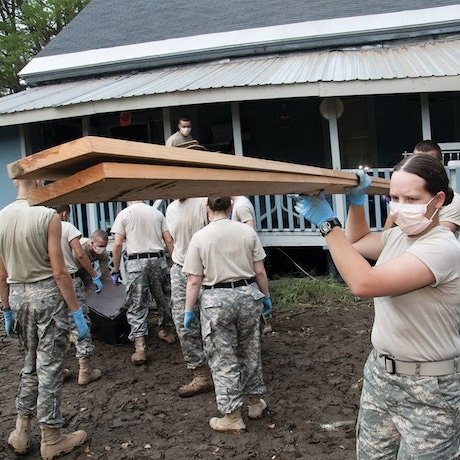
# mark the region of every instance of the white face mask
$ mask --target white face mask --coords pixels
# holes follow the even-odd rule
[[[99,255],[103,253],[107,249],[104,247],[99,247],[93,244],[93,248],[92,248],[95,253]]]
[[[396,223],[404,233],[410,236],[418,235],[428,228],[431,223],[433,218],[439,210],[437,208],[429,220],[425,215],[427,211],[427,207],[435,197],[435,195],[427,204],[419,204],[401,203],[390,201],[389,208],[390,206],[390,214],[394,219]]]
[[[179,129],[180,133],[184,136],[188,136],[191,132],[191,127],[179,127]]]

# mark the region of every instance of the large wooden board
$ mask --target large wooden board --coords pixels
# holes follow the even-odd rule
[[[49,205],[77,203],[158,199],[204,196],[279,194],[298,193],[311,194],[324,190],[328,193],[341,193],[349,187],[356,185],[356,175],[347,173],[344,177],[325,177],[321,175],[307,175],[300,173],[272,172],[249,170],[234,170],[218,168],[209,169],[183,166],[172,166],[114,163],[100,163],[52,183],[37,191],[29,200],[34,204],[45,204]]]
[[[329,193],[342,193],[357,184],[357,176],[352,173],[304,165],[203,151],[199,151],[146,143],[91,136],[87,136],[34,154],[9,164],[8,171],[11,178],[57,180],[33,196],[34,203],[56,204],[170,198],[200,196],[305,193],[314,193],[322,189]],[[367,192],[371,194],[387,194],[389,186],[389,180],[373,178],[372,185]]]

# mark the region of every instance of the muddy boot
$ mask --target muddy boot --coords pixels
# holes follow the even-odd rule
[[[26,416],[22,416],[18,414],[16,421],[16,427],[14,431],[12,431],[8,439],[8,444],[14,451],[16,453],[20,455],[26,454],[30,447],[31,442],[30,437],[30,426],[31,418]]]
[[[246,429],[244,422],[241,416],[241,409],[239,408],[234,411],[233,413],[227,414],[222,418],[214,417],[210,419],[209,423],[212,429],[216,431],[223,432],[240,432]]]
[[[77,447],[81,446],[85,441],[87,437],[87,433],[83,430],[79,430],[69,434],[62,434],[59,428],[53,428],[42,426],[41,429],[41,443],[40,452],[43,460],[51,460],[63,454],[68,453]]]
[[[146,350],[145,337],[135,337],[134,343],[135,345],[135,352],[132,354],[131,359],[132,363],[136,365],[141,365],[146,363],[147,357]]]
[[[253,419],[257,419],[261,418],[264,410],[266,409],[267,405],[265,401],[255,394],[254,396],[249,396],[248,413],[249,418]]]
[[[213,390],[214,386],[211,373],[209,367],[206,365],[200,367],[193,370],[194,377],[191,382],[187,384],[180,387],[178,391],[181,398],[190,397],[195,395]]]
[[[160,340],[164,341],[169,344],[173,344],[176,340],[175,329],[170,326],[163,326],[158,333],[158,338],[159,336]]]
[[[103,373],[98,369],[91,369],[90,364],[90,358],[87,357],[79,359],[79,368],[78,385],[85,385],[100,378]]]

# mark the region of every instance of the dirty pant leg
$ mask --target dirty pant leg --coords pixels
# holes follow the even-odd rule
[[[74,321],[71,313],[69,313],[69,321],[71,334],[76,338],[75,344],[76,352],[76,358],[78,359],[87,357],[91,357],[94,353],[95,350],[90,331],[84,339],[80,340],[78,338],[78,330]],[[86,290],[83,282],[81,278],[77,276],[73,280],[74,287],[79,306],[81,306],[85,319],[90,327],[91,324],[88,312],[88,308],[86,304]]]
[[[206,364],[206,360],[201,333],[198,310],[196,310],[198,321],[192,325],[191,332],[183,327],[184,317],[187,279],[182,271],[182,267],[177,264],[173,264],[170,271],[171,281],[171,292],[172,314],[176,330],[180,343],[182,352],[187,368],[191,369],[195,369]]]
[[[10,299],[17,318],[19,336],[26,349],[26,356],[20,382],[17,399],[17,410],[20,415],[37,415],[38,423],[52,427],[61,427],[64,422],[60,409],[61,404],[63,363],[69,335],[68,312],[67,307],[53,278],[39,282],[14,286],[10,292]]]
[[[360,412],[357,427],[358,440],[357,445],[358,459],[372,459],[377,458],[407,460],[412,459],[423,460],[460,458],[460,373],[434,377],[423,377],[388,374],[371,352],[365,366]]]
[[[127,275],[126,296],[125,305],[127,309],[126,315],[130,328],[129,340],[133,341],[137,337],[143,337],[148,335],[148,326],[147,322],[148,312],[147,294],[148,290],[147,280],[145,268],[149,259],[136,259],[127,261]]]
[[[232,290],[216,290],[203,295],[202,307],[203,323],[202,321],[203,334],[209,361],[213,374],[216,391],[216,398],[219,410],[223,413],[229,413],[241,406],[243,394],[254,395],[263,395],[266,390],[263,380],[261,354],[259,320],[262,308],[259,291],[254,292],[252,287],[243,287]]]
[[[149,289],[156,304],[158,312],[158,324],[160,327],[167,326],[172,326],[173,324],[171,313],[170,298],[169,293],[165,291],[167,287],[164,279],[166,275],[164,270],[161,265],[163,260],[160,257],[155,259],[149,259],[147,266],[147,273]]]
[[[240,312],[238,320],[238,357],[241,367],[241,376],[243,392],[247,395],[261,395],[265,393],[266,389],[263,378],[260,336],[260,321],[262,306],[260,300],[256,300],[251,297],[246,295],[242,296],[243,292],[238,292],[239,296],[239,303]],[[238,291],[244,291],[245,287]]]

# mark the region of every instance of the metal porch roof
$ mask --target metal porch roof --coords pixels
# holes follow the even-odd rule
[[[141,72],[101,77],[30,88],[22,92],[0,98],[0,126],[126,110],[215,102],[314,96],[322,97],[367,94],[448,91],[458,91],[460,87],[460,38],[456,37],[449,40],[399,44],[390,46],[375,46],[274,55],[254,58],[228,59],[178,67],[170,67]]]

